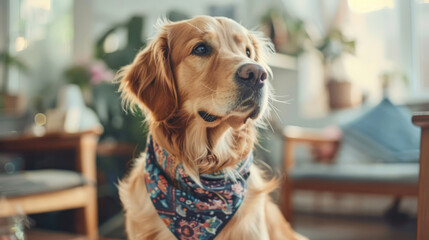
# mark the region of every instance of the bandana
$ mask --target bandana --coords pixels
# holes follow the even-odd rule
[[[239,163],[236,170],[239,175],[235,181],[228,179],[222,171],[218,171],[210,174],[200,174],[201,186],[194,182],[186,172],[182,163],[178,163],[175,158],[153,141],[152,136],[149,136],[146,152],[146,158],[145,175],[146,187],[152,202],[163,222],[176,237],[181,240],[209,240],[214,239],[217,235],[226,225],[238,209],[242,202],[247,188],[247,182],[250,172],[250,166],[253,160],[253,155],[251,152],[248,157]]]

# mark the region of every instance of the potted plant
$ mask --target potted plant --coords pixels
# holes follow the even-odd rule
[[[304,21],[296,17],[294,17],[290,14],[277,8],[270,8],[267,12],[261,19],[262,27],[262,31],[271,39],[274,44],[276,52],[284,53],[296,57],[305,51],[305,47],[308,42],[312,42],[307,32]]]
[[[353,87],[352,83],[348,80],[344,74],[334,74],[342,71],[342,57],[344,53],[355,54],[355,47],[356,43],[355,40],[348,39],[339,29],[331,29],[326,36],[325,36],[317,47],[322,59],[324,70],[324,80],[327,86],[329,98],[329,105],[331,109],[338,109],[350,107],[356,104],[356,102],[352,97]]]
[[[25,73],[29,70],[26,64],[18,58],[10,55],[8,51],[3,51],[5,52],[0,52],[0,62],[3,66],[3,81],[0,81],[2,84],[0,92],[1,92],[0,105],[0,109],[7,113],[14,113],[18,112],[24,108],[20,108],[22,102],[19,95],[12,95],[7,91],[8,87],[8,68],[14,67],[21,71]]]

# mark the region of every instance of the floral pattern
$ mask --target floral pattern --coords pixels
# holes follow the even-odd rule
[[[179,162],[163,148],[153,141],[152,136],[149,136],[146,152],[146,156],[145,177],[147,190],[154,206],[162,220],[172,233],[180,240],[210,240],[215,238],[218,233],[222,230],[233,216],[240,206],[245,195],[248,177],[250,173],[250,166],[253,160],[253,155],[252,153],[237,166],[236,171],[241,177],[234,180],[229,179],[220,171],[210,174],[200,174],[201,186],[194,182],[185,171],[183,165]]]

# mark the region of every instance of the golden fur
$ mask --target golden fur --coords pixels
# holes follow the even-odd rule
[[[261,118],[265,116],[270,93],[270,84],[266,81],[262,89],[260,105],[257,112],[256,107],[249,109],[240,106],[240,90],[234,78],[239,66],[248,63],[258,64],[271,73],[265,61],[271,45],[257,34],[249,31],[230,19],[218,17],[217,18],[201,16],[189,20],[173,23],[161,22],[158,35],[136,57],[133,63],[123,68],[119,74],[121,93],[125,104],[131,106],[137,105],[145,111],[149,130],[157,143],[182,162],[189,175],[197,182],[199,174],[212,172],[221,169],[234,178],[234,166],[250,153],[257,141],[256,126],[262,122]],[[246,196],[238,211],[216,239],[304,239],[293,231],[280,212],[277,206],[270,200],[269,193],[277,187],[276,181],[265,181],[261,172],[256,166],[252,166]],[[120,197],[125,209],[127,233],[130,239],[175,239],[173,235],[159,217],[151,202],[145,186],[144,175],[144,154],[135,161],[132,173],[119,185]],[[192,54],[195,46],[202,42],[209,44],[212,53],[207,56],[199,56]],[[198,115],[198,111],[204,111],[218,117],[214,122],[205,121]]]

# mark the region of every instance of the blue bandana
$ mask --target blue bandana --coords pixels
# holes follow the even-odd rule
[[[162,220],[172,233],[180,240],[207,240],[214,239],[217,235],[226,225],[233,216],[243,201],[247,186],[247,180],[249,176],[250,166],[253,160],[253,155],[251,152],[248,157],[238,164],[236,170],[240,175],[235,182],[226,177],[222,171],[218,171],[210,174],[200,174],[201,186],[194,182],[186,172],[182,163],[178,163],[175,158],[153,141],[152,137],[149,135],[146,153],[146,161],[145,172],[146,187],[153,204]]]

